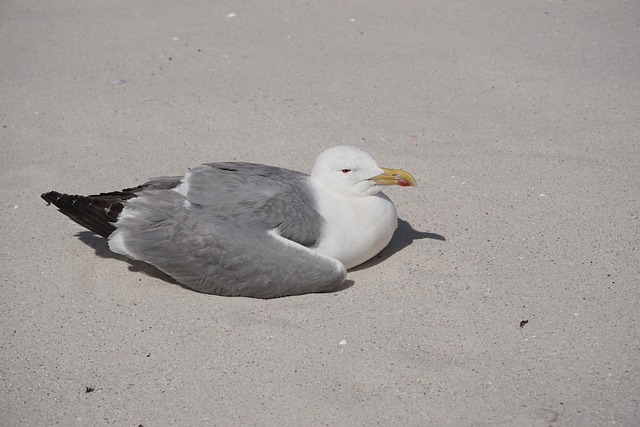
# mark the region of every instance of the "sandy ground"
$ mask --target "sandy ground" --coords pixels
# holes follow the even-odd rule
[[[0,173],[1,181],[0,424],[7,426],[83,425],[153,426],[262,425],[500,425],[529,426],[638,425],[640,419],[639,247],[640,179],[640,4],[636,1],[431,1],[220,2],[30,1],[0,3]],[[255,161],[309,171],[316,154],[326,147],[346,143],[368,150],[385,166],[408,169],[419,179],[420,188],[388,190],[404,221],[391,244],[378,258],[348,276],[355,284],[342,292],[265,301],[202,295],[171,284],[151,270],[110,254],[103,241],[78,227],[40,200],[39,194],[52,189],[81,194],[120,189],[156,176],[180,174],[199,162],[226,160]]]

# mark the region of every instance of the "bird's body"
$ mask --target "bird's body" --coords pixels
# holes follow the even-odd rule
[[[62,212],[81,225],[107,238],[112,251],[153,265],[188,287],[201,292],[221,295],[269,298],[339,289],[346,276],[346,270],[360,264],[374,256],[388,244],[397,226],[396,206],[380,190],[383,184],[414,185],[415,181],[407,172],[380,168],[372,157],[357,148],[341,146],[328,149],[318,157],[311,175],[272,166],[238,162],[204,164],[191,169],[184,177],[157,178],[137,187],[117,192],[88,196],[74,196],[51,192],[41,195],[45,200],[56,205]]]

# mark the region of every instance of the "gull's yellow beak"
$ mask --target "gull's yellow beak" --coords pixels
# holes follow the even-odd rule
[[[375,182],[379,185],[397,185],[405,187],[408,186],[416,186],[417,182],[413,176],[407,172],[403,170],[390,169],[386,168],[380,168],[385,172],[369,179]]]

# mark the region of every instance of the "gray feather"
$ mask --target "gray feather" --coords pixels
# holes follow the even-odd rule
[[[298,172],[262,165],[235,162],[202,165],[192,169],[187,176],[188,190],[186,197],[172,189],[179,184],[176,177],[155,179],[135,198],[128,201],[121,217],[116,224],[116,231],[131,257],[150,263],[189,287],[202,292],[223,295],[267,298],[333,290],[345,280],[346,272],[342,263],[305,248],[314,245],[321,236],[324,220],[316,210],[307,175]],[[273,229],[291,242],[282,241],[268,232]]]

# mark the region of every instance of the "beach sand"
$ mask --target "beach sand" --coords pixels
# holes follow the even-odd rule
[[[7,426],[87,425],[150,426],[378,425],[529,426],[637,425],[640,421],[639,247],[640,181],[640,7],[636,1],[470,1],[190,2],[58,1],[6,2],[0,6],[0,121],[1,237],[0,424]],[[308,172],[316,155],[328,146],[353,144],[373,154],[382,166],[406,169],[418,179],[419,188],[387,190],[403,219],[393,242],[376,258],[347,276],[354,284],[342,292],[266,300],[209,296],[181,288],[153,269],[111,254],[103,240],[80,228],[39,198],[44,191],[90,194],[130,187],[155,176],[178,175],[201,162],[239,160],[271,164]]]

